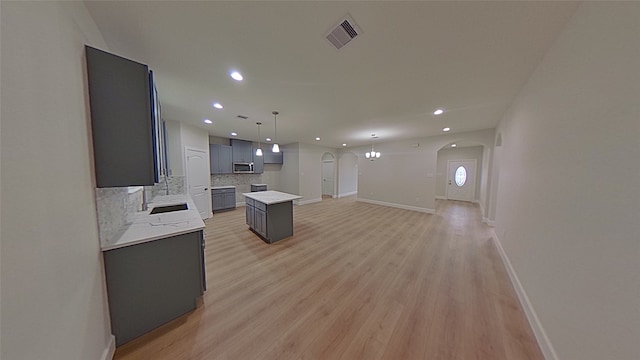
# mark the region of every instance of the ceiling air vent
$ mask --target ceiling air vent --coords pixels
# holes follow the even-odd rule
[[[358,36],[361,32],[351,17],[348,14],[345,18],[338,22],[338,23],[325,37],[332,45],[338,49],[340,49],[345,45]]]
[[[247,120],[245,119],[248,119],[248,117],[244,115],[237,115],[237,118],[243,119]]]

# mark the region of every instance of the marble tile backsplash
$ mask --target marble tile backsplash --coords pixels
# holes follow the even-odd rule
[[[99,231],[99,236],[102,243],[107,242],[115,237],[119,237],[125,228],[127,219],[129,215],[142,210],[143,200],[142,193],[143,187],[136,189],[133,187],[115,187],[113,188],[96,188],[96,196],[97,212]],[[166,195],[168,190],[169,195],[185,194],[186,188],[184,176],[168,176],[166,184],[163,178],[158,184],[151,186],[145,186],[146,198],[148,203],[157,195]]]
[[[129,206],[129,195],[127,187],[117,187],[115,188],[96,188],[96,198],[97,212],[99,231],[99,237],[102,243],[119,236],[123,230],[125,225]]]

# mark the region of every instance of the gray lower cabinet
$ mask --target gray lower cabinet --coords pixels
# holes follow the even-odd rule
[[[104,253],[104,261],[112,330],[116,338],[116,346],[121,345],[167,322],[195,309],[197,300],[203,293],[206,288],[203,230],[106,251]]]
[[[232,210],[236,208],[236,192],[235,188],[225,188],[223,189],[212,189],[212,208],[214,213],[223,211]]]
[[[246,203],[246,223],[249,225],[250,229],[268,243],[272,243],[293,235],[293,205],[291,201],[267,205],[256,200],[247,198]]]

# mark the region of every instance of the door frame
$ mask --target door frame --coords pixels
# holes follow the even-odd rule
[[[453,162],[473,162],[474,166],[473,180],[473,185],[471,191],[471,198],[470,202],[476,202],[475,195],[477,183],[477,174],[478,170],[477,165],[477,159],[452,159],[447,161],[447,173],[445,183],[446,188],[445,195],[446,199],[450,200],[449,193],[449,188],[450,188],[448,183],[450,174],[450,164]],[[465,200],[452,199],[452,200],[463,201]]]
[[[189,192],[190,187],[189,170],[188,160],[189,150],[200,152],[208,153],[208,149],[202,149],[190,146],[184,146],[184,166],[185,182],[186,188],[185,190],[186,194],[190,196],[190,190]],[[213,216],[212,205],[211,201],[208,201],[207,204],[208,218],[211,218]],[[209,181],[207,182],[209,185],[204,191],[208,194],[207,198],[211,199],[211,186],[210,186],[211,181],[209,176]],[[210,169],[207,171],[210,175]],[[209,162],[206,163],[209,164]]]
[[[325,152],[322,156],[321,161],[321,198],[325,195],[329,195],[333,198],[337,198],[336,191],[336,160],[337,160],[335,155],[329,152]],[[332,175],[331,180],[333,184],[330,194],[325,194],[325,188],[324,183],[325,175],[324,164],[327,163],[331,163],[332,170],[333,174]],[[326,155],[328,155],[332,158],[326,158]]]

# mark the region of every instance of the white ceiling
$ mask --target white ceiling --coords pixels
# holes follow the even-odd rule
[[[493,128],[575,10],[575,2],[400,2],[299,1],[295,2],[199,1],[85,1],[111,52],[148,64],[154,72],[165,119],[176,120],[205,129],[212,135],[226,137],[235,130],[242,139],[257,141],[257,121],[263,122],[262,135],[273,137],[274,125],[272,110],[278,110],[278,139],[281,144],[300,142],[335,147],[368,144],[372,133],[376,133],[382,142],[442,134],[442,127],[450,127],[453,133]],[[336,50],[323,36],[349,13],[363,33],[340,50]],[[237,82],[228,77],[230,70],[238,70],[245,76],[245,81]],[[435,116],[431,112],[440,107],[446,109],[445,115]],[[223,111],[211,107],[214,100],[224,105]],[[204,117],[213,120],[213,125],[203,124]],[[236,119],[237,114],[247,115],[249,120]]]

